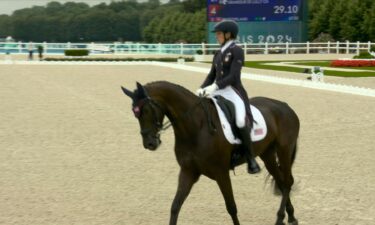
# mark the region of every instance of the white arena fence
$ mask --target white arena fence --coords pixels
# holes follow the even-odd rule
[[[205,44],[207,43],[194,44],[176,43],[178,44],[148,43],[121,43],[117,42],[109,43],[69,43],[49,43],[45,42],[39,43],[36,42],[32,44],[36,52],[38,46],[43,46],[44,54],[64,54],[64,50],[71,49],[85,49],[89,50],[91,54],[114,54],[118,55],[125,54],[149,54],[166,55],[170,54],[187,55],[195,55],[201,53],[204,55],[210,55],[219,48],[219,44]],[[368,51],[375,46],[375,43],[367,42],[335,42],[313,43],[312,42],[298,43],[239,43],[247,54],[357,54],[362,51]],[[20,54],[27,53],[29,48],[29,42],[0,42],[0,53]]]
[[[316,89],[337,92],[364,96],[371,97],[375,97],[375,89],[359,87],[351,86],[349,85],[335,84],[323,82],[314,82],[310,80],[306,80],[286,78],[265,75],[245,73],[241,73],[243,78],[253,80],[278,84]],[[209,72],[209,68],[204,68],[195,66],[161,62],[151,61],[123,62],[107,62],[79,61],[81,62],[75,61],[10,61],[8,62],[4,61],[0,61],[0,64],[39,65],[110,65],[115,66],[138,65],[143,65],[141,66],[149,65],[165,67],[173,69],[177,69],[206,74]]]

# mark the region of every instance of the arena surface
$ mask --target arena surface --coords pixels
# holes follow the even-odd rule
[[[168,224],[170,206],[176,190],[178,167],[173,151],[174,139],[171,129],[162,135],[163,144],[155,153],[143,149],[138,125],[130,109],[131,101],[121,92],[120,85],[134,89],[136,80],[142,83],[158,80],[165,80],[179,84],[193,91],[200,85],[204,78],[203,74],[151,66],[30,66],[0,65],[0,225],[66,225],[70,224],[89,225],[153,225]],[[375,122],[374,118],[375,98],[244,80],[243,83],[251,96],[265,96],[285,101],[297,112],[301,121],[301,128],[297,158],[293,169],[296,183],[292,198],[296,215],[301,225],[366,225],[375,224]],[[245,166],[237,167],[236,176],[231,174],[241,224],[268,225],[274,223],[281,198],[273,195],[270,182],[265,182],[267,173],[264,167],[260,174],[251,176],[246,173]],[[183,206],[179,220],[180,225],[213,225],[232,224],[226,211],[223,199],[216,183],[202,176]],[[366,84],[366,77],[360,81]]]

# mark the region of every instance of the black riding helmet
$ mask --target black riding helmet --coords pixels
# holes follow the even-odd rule
[[[232,38],[236,39],[239,31],[239,30],[238,26],[236,22],[231,20],[225,20],[216,24],[213,31],[211,32],[216,32],[231,33]]]

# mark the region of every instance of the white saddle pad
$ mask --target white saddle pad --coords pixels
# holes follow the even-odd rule
[[[260,141],[264,139],[267,133],[267,128],[265,120],[259,109],[252,105],[250,105],[250,107],[254,120],[256,123],[254,121],[252,129],[250,133],[252,142],[255,142]],[[241,144],[241,140],[235,137],[232,130],[230,125],[225,115],[218,104],[217,103],[215,98],[211,97],[210,97],[213,101],[217,110],[224,134],[229,143],[234,144]]]

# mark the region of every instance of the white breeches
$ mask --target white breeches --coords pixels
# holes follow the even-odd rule
[[[239,95],[232,87],[233,86],[228,86],[223,89],[216,90],[212,95],[213,97],[219,95],[234,103],[235,109],[235,114],[236,124],[238,128],[242,128],[245,127],[246,123],[246,111],[244,103],[242,99]]]

